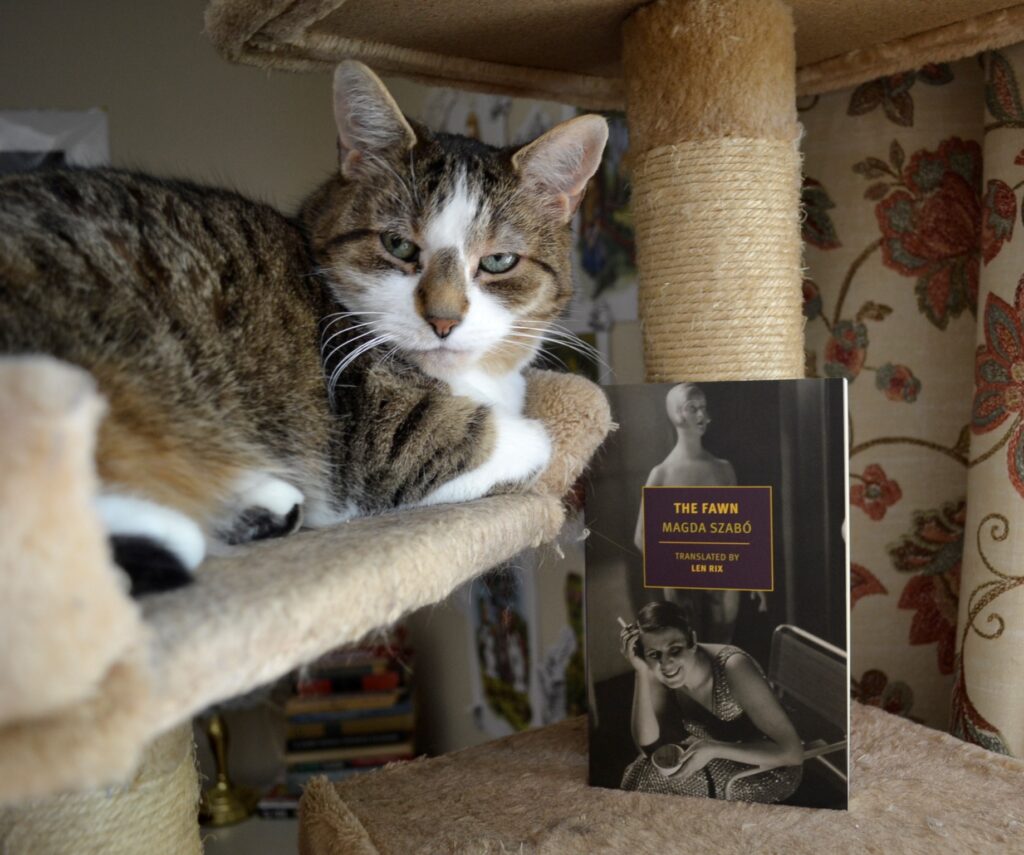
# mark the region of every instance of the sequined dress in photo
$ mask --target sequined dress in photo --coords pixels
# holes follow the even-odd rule
[[[735,655],[748,656],[762,674],[760,666],[740,648],[726,645],[712,658],[712,712],[701,715],[683,715],[682,726],[686,736],[702,739],[735,742],[764,738],[752,724],[733,695],[725,670],[726,661]],[[620,787],[625,790],[725,799],[728,782],[737,773],[752,769],[751,765],[723,759],[712,760],[701,770],[684,778],[678,776],[666,777],[656,768],[648,756],[642,754],[625,769]],[[729,795],[729,800],[766,803],[775,803],[785,800],[797,789],[802,777],[802,766],[787,766],[772,769],[738,780]]]

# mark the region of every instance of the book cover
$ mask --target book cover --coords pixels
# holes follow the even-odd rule
[[[286,750],[291,752],[352,747],[370,745],[386,745],[408,741],[411,737],[410,731],[386,732],[305,738],[286,739]]]
[[[847,489],[846,387],[842,379],[663,384],[607,387],[614,418],[620,426],[596,457],[585,492],[588,536],[585,593],[588,692],[590,696],[590,784],[636,791],[840,809],[846,809],[849,727]]]
[[[323,760],[289,763],[286,770],[290,773],[331,773],[346,770],[359,770],[363,771],[384,766],[396,762],[403,762],[413,759],[414,755],[410,753],[396,756],[356,758],[347,760]]]
[[[299,679],[296,683],[296,693],[300,696],[319,696],[350,692],[383,692],[396,690],[404,685],[403,674],[396,670],[383,670],[365,673],[337,674],[330,676],[318,676]]]
[[[257,815],[266,819],[293,818],[298,815],[298,804],[301,793],[301,788],[293,788],[285,782],[280,782],[275,784],[264,794],[260,798],[256,806]]]
[[[402,705],[404,711],[393,714],[391,709],[376,711],[362,716],[330,719],[326,719],[327,713],[320,716],[302,716],[289,719],[286,730],[286,739],[309,739],[339,737],[347,735],[384,733],[391,731],[412,731],[415,726],[415,718],[410,705]],[[325,718],[324,720],[308,720],[306,719]]]
[[[286,772],[285,784],[288,790],[294,792],[301,792],[313,777],[324,777],[332,783],[342,781],[359,774],[365,774],[381,766],[352,767],[322,770],[300,771],[290,771]]]
[[[407,757],[413,755],[413,742],[408,741],[387,745],[371,745],[303,751],[286,751],[285,756],[286,764],[312,763],[316,762],[364,760],[380,760],[397,757]]]
[[[395,707],[408,699],[408,690],[403,689],[394,691],[376,692],[349,692],[327,695],[291,696],[285,703],[285,712],[287,716],[344,711],[361,711],[385,709]]]
[[[328,708],[315,711],[302,711],[293,708],[289,712],[286,701],[287,720],[289,725],[312,724],[338,724],[345,723],[345,732],[370,732],[374,729],[403,729],[404,726],[382,724],[378,719],[388,719],[414,715],[414,705],[410,696],[391,705],[373,707],[362,707],[352,708],[346,705],[341,708]],[[357,726],[357,722],[366,722],[364,727]]]
[[[332,766],[328,764],[321,764],[324,768],[299,769],[292,767],[286,772],[285,784],[288,791],[300,793],[313,777],[323,777],[332,782],[339,782],[354,776],[369,773],[393,763],[407,762],[413,758],[390,758],[379,763],[358,765]]]

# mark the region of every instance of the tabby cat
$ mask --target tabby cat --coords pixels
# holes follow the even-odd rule
[[[570,297],[569,221],[600,158],[608,131],[601,116],[577,116],[516,151],[430,131],[406,119],[372,71],[347,61],[334,74],[334,106],[339,142],[339,171],[308,198],[295,219],[231,192],[112,169],[44,171],[0,178],[0,354],[44,353],[88,369],[109,404],[98,435],[99,512],[110,534],[116,559],[129,573],[136,593],[180,585],[213,547],[335,523],[390,508],[469,500],[508,485],[524,485],[547,465],[551,446],[542,424],[522,417],[525,384],[522,373]]]

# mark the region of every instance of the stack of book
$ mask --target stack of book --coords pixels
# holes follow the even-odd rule
[[[286,741],[287,786],[289,790],[301,790],[310,777],[323,774],[332,780],[340,780],[392,762],[410,759],[413,755],[414,710],[410,682],[411,669],[408,651],[389,647],[342,649],[327,655],[302,671],[296,682],[296,692],[285,704],[287,724]]]
[[[415,716],[411,680],[411,652],[402,646],[347,648],[331,652],[300,671],[296,678],[294,694],[286,701],[285,780],[268,795],[276,797],[275,809],[260,812],[268,816],[289,815],[281,810],[281,799],[296,799],[310,779],[320,775],[336,782],[390,763],[408,760],[415,756],[414,741]]]

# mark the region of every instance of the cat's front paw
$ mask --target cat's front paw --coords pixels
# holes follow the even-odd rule
[[[488,459],[482,466],[461,475],[443,485],[420,502],[425,505],[473,500],[508,487],[523,488],[528,486],[543,472],[551,458],[552,443],[542,422],[494,412],[492,416],[494,420],[495,444]]]
[[[552,451],[552,441],[541,421],[516,417],[501,420],[504,424],[499,423],[499,446],[495,453],[505,471],[503,477],[499,474],[498,483],[529,484],[544,471],[551,459]]]
[[[285,536],[297,530],[302,525],[304,497],[301,491],[275,476],[253,473],[240,480],[237,491],[236,506],[229,518],[217,527],[217,538],[228,545],[235,545],[257,540]]]
[[[205,538],[199,525],[179,511],[136,496],[108,492],[96,499],[97,511],[108,533],[114,562],[122,568],[130,581],[131,596],[138,596],[177,588],[192,581],[194,572],[206,553]]]

